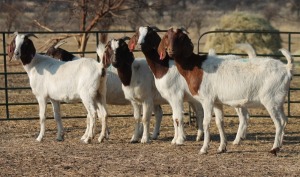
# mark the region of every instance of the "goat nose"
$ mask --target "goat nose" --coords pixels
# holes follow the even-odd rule
[[[14,52],[15,55],[19,55],[19,52]]]

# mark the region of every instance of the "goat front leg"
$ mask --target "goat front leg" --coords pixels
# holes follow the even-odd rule
[[[40,125],[40,132],[36,140],[40,143],[45,133],[45,123],[46,117],[45,113],[46,113],[47,102],[45,98],[37,98],[37,100],[39,105],[39,109]]]
[[[53,100],[51,100],[52,105],[54,114],[54,119],[56,120],[58,132],[57,131],[57,136],[56,140],[59,141],[63,141],[64,139],[64,131],[61,117],[60,108],[60,102]]]
[[[140,121],[141,117],[141,105],[138,104],[134,102],[132,102],[133,109],[134,113],[133,114],[135,121],[134,129],[134,133],[130,141],[130,143],[137,143],[141,137],[143,133],[143,127]]]
[[[160,105],[154,105],[154,109],[155,121],[155,127],[151,138],[154,140],[156,140],[158,137],[160,133],[160,128],[163,114],[162,109]]]
[[[181,145],[184,143],[185,139],[184,129],[183,114],[183,104],[182,100],[174,100],[170,102],[170,104],[172,108],[173,113],[172,118],[173,116],[174,133],[174,137],[171,143],[174,144]]]

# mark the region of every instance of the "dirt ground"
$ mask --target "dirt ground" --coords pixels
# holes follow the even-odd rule
[[[219,143],[219,137],[214,120],[210,127],[212,138],[209,151],[207,155],[199,155],[199,151],[204,141],[196,142],[196,128],[192,125],[186,124],[185,129],[187,139],[184,145],[180,146],[171,145],[173,134],[173,124],[170,116],[164,116],[158,140],[152,140],[150,144],[129,143],[133,130],[134,118],[121,118],[110,117],[108,121],[110,129],[110,138],[101,144],[97,142],[98,135],[90,144],[84,144],[80,142],[80,138],[83,134],[85,129],[85,119],[64,119],[65,135],[65,141],[61,142],[55,141],[56,135],[56,125],[53,119],[47,119],[46,124],[46,133],[42,142],[38,143],[35,139],[39,131],[39,120],[13,121],[0,121],[0,176],[123,176],[300,176],[300,118],[290,118],[286,130],[283,147],[276,157],[268,153],[272,146],[275,132],[274,125],[270,118],[250,118],[247,139],[240,145],[236,146],[232,145],[237,130],[238,122],[237,118],[225,118],[225,128],[228,140],[227,152],[222,154],[216,154]],[[116,106],[112,109],[121,110],[132,108]],[[155,121],[151,120],[151,132]]]

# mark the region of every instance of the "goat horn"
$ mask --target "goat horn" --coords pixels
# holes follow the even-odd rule
[[[129,40],[130,40],[130,37],[126,36],[125,36],[122,38],[124,41]]]
[[[179,29],[187,34],[189,34],[189,32],[183,27],[179,27],[181,28],[177,28]]]
[[[31,37],[39,38],[37,36],[32,33],[27,33],[29,34],[25,34],[25,36],[29,37],[33,36]]]
[[[61,41],[57,43],[54,47],[56,49],[62,45],[68,42],[65,41]]]
[[[160,31],[160,29],[158,27],[154,26],[148,26],[152,29],[154,30],[152,31]]]

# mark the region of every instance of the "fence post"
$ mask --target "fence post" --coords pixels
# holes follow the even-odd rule
[[[2,33],[3,41],[3,51],[4,67],[4,75],[5,87],[4,91],[5,89],[5,99],[6,115],[6,116],[8,120],[10,116],[9,113],[8,98],[8,85],[7,74],[8,76],[7,72],[7,68],[6,53],[6,42],[5,33]]]

